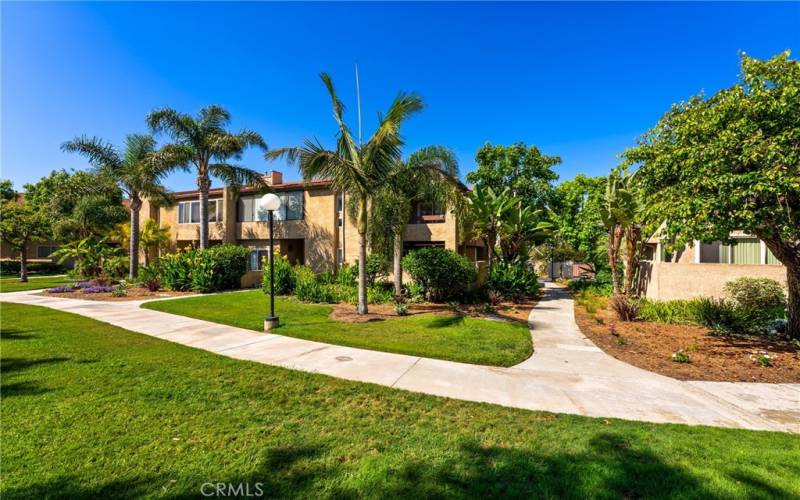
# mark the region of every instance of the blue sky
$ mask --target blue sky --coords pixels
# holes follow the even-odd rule
[[[118,144],[127,133],[145,131],[144,116],[153,108],[167,106],[193,113],[205,104],[218,103],[232,111],[234,129],[246,127],[261,132],[271,147],[294,145],[313,135],[330,144],[336,131],[326,94],[317,74],[329,71],[348,107],[348,118],[355,129],[354,61],[360,66],[365,135],[373,129],[376,119],[400,89],[421,93],[427,106],[404,130],[408,152],[428,144],[443,144],[456,150],[463,174],[474,168],[474,152],[487,141],[503,145],[522,140],[564,160],[557,170],[563,180],[578,174],[601,175],[618,162],[615,157],[674,103],[702,90],[708,93],[737,82],[739,49],[758,57],[768,57],[786,49],[800,50],[800,3],[745,4],[523,3],[266,4],[260,3],[65,3],[2,3],[2,11],[2,177],[12,179],[18,188],[57,168],[86,168],[82,158],[61,153],[58,145],[79,134],[96,135]],[[247,153],[242,163],[257,170],[281,169],[289,180],[300,178],[295,168],[266,163],[259,152]],[[193,175],[178,173],[167,181],[173,189],[193,189]]]

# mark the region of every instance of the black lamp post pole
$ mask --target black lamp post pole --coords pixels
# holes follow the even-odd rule
[[[277,317],[275,316],[274,301],[274,242],[273,219],[273,210],[268,210],[269,232],[269,259],[270,293],[270,311],[269,315],[266,319],[265,317],[264,326],[265,331],[270,331],[273,327],[278,326],[279,322]]]

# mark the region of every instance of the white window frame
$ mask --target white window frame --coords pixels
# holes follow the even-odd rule
[[[199,200],[188,200],[186,201],[180,201],[178,205],[178,224],[199,224],[200,222],[199,215],[196,221],[192,221],[192,205],[197,204],[199,213]],[[220,198],[208,199],[209,208],[208,215],[210,216],[208,221],[214,223],[222,221],[222,199]],[[188,221],[182,221],[181,212],[186,213],[188,209]]]

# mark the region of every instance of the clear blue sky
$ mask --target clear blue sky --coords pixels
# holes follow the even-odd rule
[[[359,62],[366,134],[398,90],[417,91],[428,106],[406,126],[407,152],[427,144],[443,144],[456,150],[464,173],[474,168],[474,152],[487,141],[502,144],[524,141],[564,160],[557,170],[563,180],[580,173],[601,175],[617,162],[616,155],[657,120],[670,105],[704,89],[708,93],[737,82],[739,49],[758,57],[768,57],[788,48],[800,57],[800,3],[745,4],[519,3],[365,4],[152,3],[26,4],[2,3],[2,177],[12,179],[18,188],[57,168],[86,168],[82,158],[61,153],[58,144],[80,134],[97,135],[118,144],[127,133],[145,131],[144,116],[154,107],[167,106],[193,113],[205,104],[218,103],[232,111],[234,128],[247,127],[261,132],[271,147],[294,145],[313,135],[330,144],[336,129],[318,72],[329,71],[349,109],[348,117],[355,128],[354,62]],[[167,183],[174,189],[193,189],[194,181],[190,174],[174,174]],[[258,153],[250,153],[243,163],[259,171],[270,168]],[[299,178],[295,169],[273,163],[289,179]]]

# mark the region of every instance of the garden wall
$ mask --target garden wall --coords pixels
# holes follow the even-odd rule
[[[724,293],[724,287],[727,282],[742,277],[766,277],[777,281],[786,287],[786,268],[781,265],[756,265],[705,263],[696,264],[690,263],[655,262],[642,262],[640,271],[639,294],[648,298],[660,300],[685,299],[702,296],[713,297],[722,297]]]

